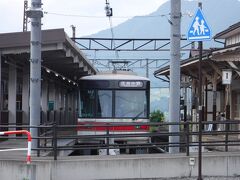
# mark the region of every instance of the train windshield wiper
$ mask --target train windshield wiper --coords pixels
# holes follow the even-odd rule
[[[131,119],[133,120],[137,120],[142,113],[144,113],[144,110],[139,113],[133,118]]]

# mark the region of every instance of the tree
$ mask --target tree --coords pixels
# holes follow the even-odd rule
[[[159,110],[154,110],[154,111],[150,113],[150,122],[157,122],[155,123],[159,122],[163,122],[164,120],[164,113]],[[150,132],[154,132],[158,131],[161,125],[160,126],[156,125],[158,126],[150,126]]]
[[[163,122],[164,120],[164,113],[159,110],[154,110],[154,111],[150,113],[150,122]]]

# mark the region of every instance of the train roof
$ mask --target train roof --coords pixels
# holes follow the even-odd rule
[[[79,79],[82,80],[136,80],[151,81],[148,78],[136,75],[137,74],[130,71],[115,71],[111,72],[101,72],[95,75],[86,76]]]

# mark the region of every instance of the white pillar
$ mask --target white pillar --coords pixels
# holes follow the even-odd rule
[[[24,69],[23,78],[23,80],[22,84],[23,82],[22,97],[22,103],[23,119],[23,124],[29,124],[29,83],[30,75],[28,70],[26,69]]]
[[[1,57],[2,59],[1,50],[0,52],[0,123],[2,123],[2,119],[1,115],[2,109],[3,103],[2,105],[3,100],[2,93],[2,86],[1,85],[2,85],[1,81],[2,83],[2,78],[1,73],[2,75],[2,70],[1,63],[2,65],[2,61]]]
[[[56,106],[55,93],[55,85],[56,84],[53,83],[49,84],[49,101],[54,101],[54,110]]]
[[[65,108],[66,106],[66,110],[65,115],[66,113],[65,117],[64,124],[68,124],[67,123],[69,120],[69,115],[70,101],[70,95],[67,91],[66,93],[66,97],[65,95],[66,99],[65,101],[66,105]]]
[[[73,116],[74,110],[74,100],[73,96],[74,98],[74,94],[72,91],[70,94],[71,101],[70,104],[71,109],[70,114],[70,122],[69,120],[68,124],[73,124],[73,122],[74,114]]]
[[[2,83],[1,84],[2,80],[1,78],[3,77],[1,75],[2,71],[2,67],[1,66],[2,62],[1,64],[2,60],[2,58],[1,60],[2,56],[0,51],[0,121],[1,123],[1,118],[2,104],[3,101],[2,96],[2,85],[1,87]]]
[[[61,102],[60,95],[60,88],[57,84],[55,87],[55,95],[56,103],[56,108],[54,109],[58,111],[61,105],[60,102]]]
[[[54,107],[52,111],[48,112],[50,113],[49,118],[50,116],[50,121],[53,122],[54,122],[54,113],[56,109],[56,98],[55,89],[55,85],[56,84],[53,83],[49,84],[49,101],[52,101],[54,103]]]
[[[55,89],[55,99],[56,103],[55,101],[56,106],[55,104],[55,110],[56,120],[59,125],[60,117],[60,111],[61,103],[60,105],[61,101],[60,93],[60,89],[59,85],[56,84]]]
[[[71,113],[71,120],[70,124],[74,124],[75,120],[74,117],[75,119],[75,113],[74,115],[75,111],[75,93],[74,90],[71,94],[71,100],[72,98],[71,105],[72,110]]]
[[[61,87],[60,91],[61,101],[60,99],[61,103],[60,106],[62,109],[63,112],[65,106],[64,103],[64,97],[65,93],[63,87]]]
[[[17,71],[15,66],[11,65],[9,65],[9,70],[8,87],[8,102],[9,118],[9,124],[16,124],[16,97],[17,81]],[[9,128],[9,130],[16,130],[16,128]]]
[[[76,124],[77,122],[77,118],[78,110],[77,112],[78,106],[78,95],[77,91],[74,91],[74,119],[73,124]]]
[[[194,108],[192,110],[192,122],[196,123],[198,121],[197,118],[197,105],[196,98],[195,98],[197,95],[197,91],[196,87],[197,85],[196,80],[193,80],[192,85],[192,105],[194,102]],[[198,140],[198,139],[197,135],[193,135],[192,138],[192,142],[197,142]],[[195,132],[197,132],[197,126],[195,123],[192,127],[192,131]]]
[[[66,99],[66,97],[65,93],[66,95],[65,90],[63,86],[61,89],[61,105],[62,109],[61,118],[61,122],[63,125],[65,121],[65,117],[67,116],[65,116],[66,110],[66,101],[65,103]]]
[[[48,82],[46,79],[45,82],[44,80],[42,84],[41,97],[41,105],[43,122],[44,124],[47,120],[47,116],[48,104]]]

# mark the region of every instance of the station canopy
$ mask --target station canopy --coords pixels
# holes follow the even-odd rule
[[[81,77],[86,75],[95,74],[96,70],[93,66],[80,50],[77,46],[67,35],[64,31],[64,29],[53,29],[49,30],[42,30],[42,69],[49,70],[65,77],[74,81],[76,81]],[[14,63],[16,66],[25,67],[29,66],[30,52],[30,32],[18,32],[14,33],[4,33],[0,34],[0,53],[5,57],[4,61],[8,61],[8,63]]]

